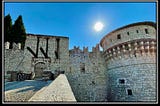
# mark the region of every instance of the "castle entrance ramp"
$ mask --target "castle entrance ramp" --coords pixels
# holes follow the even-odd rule
[[[69,83],[65,74],[60,74],[51,84],[44,88],[43,88],[34,94],[29,100],[30,101],[35,102],[40,101],[45,102],[49,101],[47,102],[69,102],[67,101],[72,102],[76,102],[76,100],[73,93]]]

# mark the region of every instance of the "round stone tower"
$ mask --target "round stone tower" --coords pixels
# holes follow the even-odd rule
[[[105,57],[105,61],[107,65],[107,77],[108,75],[107,86],[108,93],[107,95],[108,101],[156,101],[157,99],[157,76],[156,61],[157,59],[156,54],[157,56],[156,49],[156,24],[152,22],[137,22],[139,23],[134,23],[117,29],[104,36],[100,43],[103,49],[103,56]]]

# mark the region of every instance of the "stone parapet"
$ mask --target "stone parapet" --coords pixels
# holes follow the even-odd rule
[[[104,51],[103,56],[104,54],[105,59],[108,60],[116,58],[121,58],[125,56],[130,57],[137,57],[145,55],[143,54],[151,55],[149,54],[154,55],[156,52],[156,48],[157,48],[156,44],[156,40],[154,39],[136,39],[138,40],[134,40],[118,44],[111,47]]]

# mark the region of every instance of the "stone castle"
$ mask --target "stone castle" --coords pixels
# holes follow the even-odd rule
[[[156,59],[157,61],[156,44],[157,41],[156,36],[156,24],[152,22],[137,22],[139,23],[134,23],[124,26],[113,31],[103,37],[99,44],[92,48],[92,52],[88,51],[88,47],[83,47],[83,50],[75,46],[73,49],[69,50],[69,37],[56,36],[27,34],[27,38],[25,42],[25,46],[24,49],[21,49],[21,44],[13,44],[13,48],[9,50],[9,42],[5,42],[4,60],[5,76],[5,80],[14,81],[13,76],[8,72],[16,72],[20,70],[27,73],[35,72],[35,78],[42,78],[45,71],[55,73],[60,70],[60,71],[64,71],[65,75],[66,75],[75,97],[77,101],[87,102],[94,101],[102,102],[105,101],[157,101],[157,68]],[[103,48],[103,51],[100,51],[99,45]]]

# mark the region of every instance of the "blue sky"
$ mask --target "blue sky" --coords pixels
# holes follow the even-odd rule
[[[90,51],[91,50],[93,46],[100,42],[100,41],[105,35],[114,30],[125,25],[137,22],[147,21],[151,21],[156,22],[156,3],[154,2],[124,2],[114,3],[116,2],[109,3],[105,2],[101,3],[91,3],[87,2],[79,3],[74,2],[70,3],[58,2],[60,3],[50,2],[46,3],[42,2],[34,2],[36,3],[28,2],[13,2],[7,3],[7,1],[4,5],[4,16],[5,16],[10,13],[12,20],[12,24],[16,20],[19,15],[22,15],[25,28],[27,33],[38,34],[50,35],[57,36],[65,36],[69,37],[69,49],[73,49],[73,46],[79,46],[82,50],[83,46],[87,47],[88,46]],[[97,21],[101,21],[104,25],[104,27],[101,32],[97,32],[93,29],[94,25]]]

